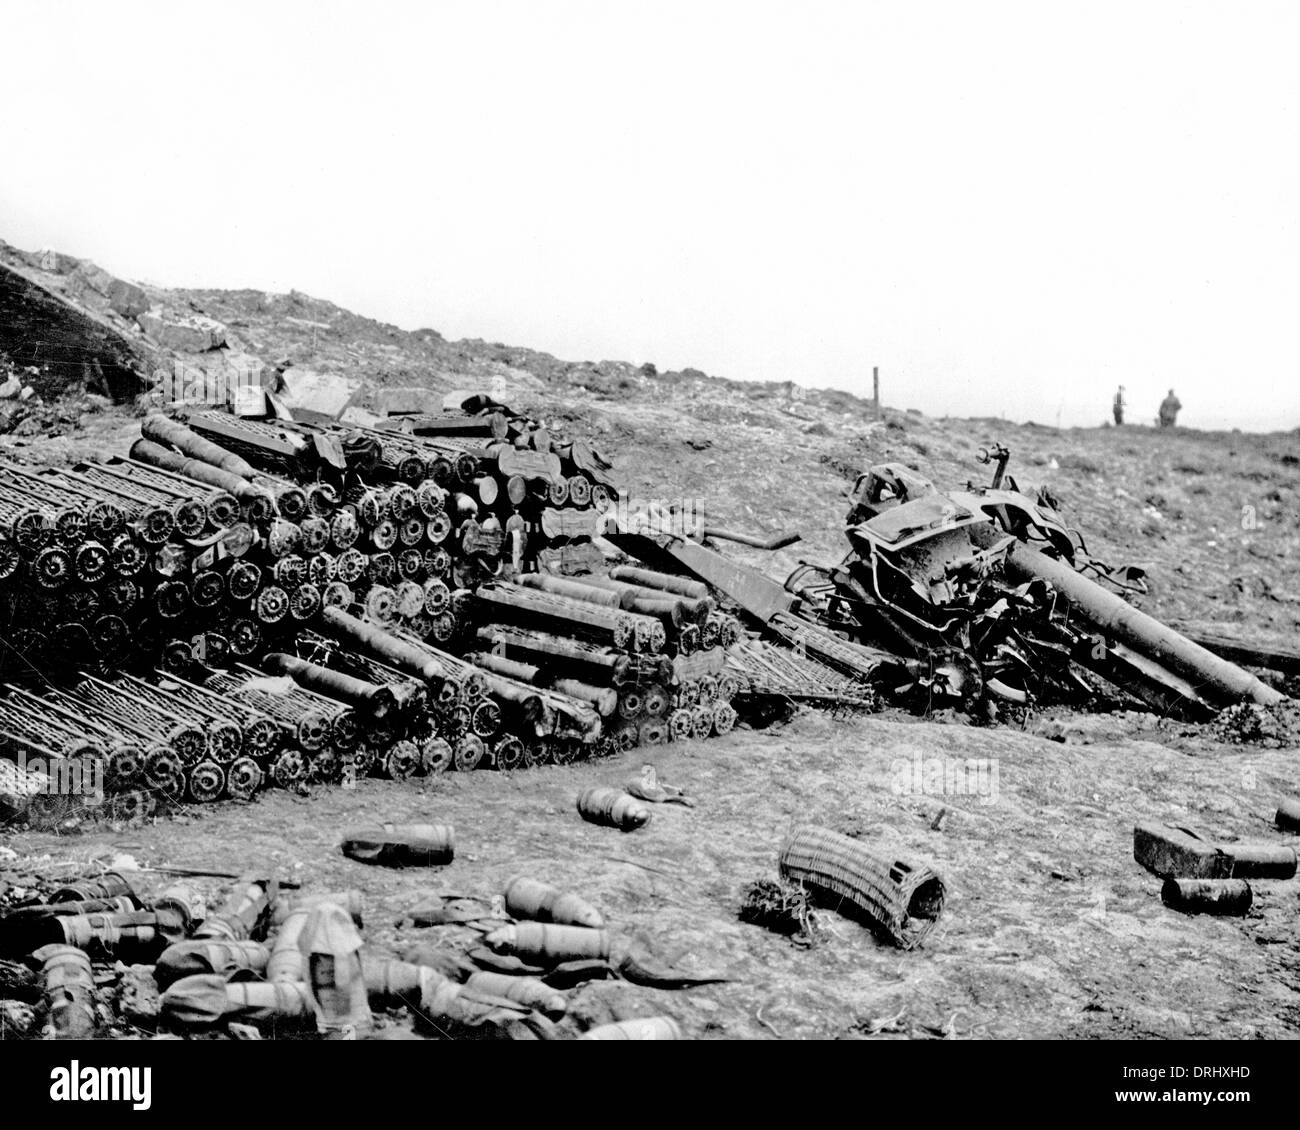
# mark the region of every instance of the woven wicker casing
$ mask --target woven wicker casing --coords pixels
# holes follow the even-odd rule
[[[782,846],[779,863],[781,877],[804,885],[822,901],[838,908],[847,899],[873,929],[906,950],[919,945],[936,924],[942,912],[945,890],[942,878],[927,865],[908,863],[874,853],[856,839],[811,824],[794,830]]]

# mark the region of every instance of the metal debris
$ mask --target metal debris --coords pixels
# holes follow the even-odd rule
[[[1168,878],[1163,884],[1161,894],[1165,905],[1186,914],[1206,914],[1226,916],[1244,916],[1250,909],[1253,898],[1252,888],[1246,880],[1231,878]]]
[[[651,821],[651,813],[640,801],[619,789],[594,786],[582,791],[577,798],[577,810],[584,820],[618,828],[625,832],[643,827]]]
[[[1191,829],[1145,822],[1136,825],[1134,831],[1134,859],[1160,878],[1265,878],[1286,880],[1295,876],[1297,869],[1297,855],[1294,849],[1282,845],[1210,842]]]
[[[381,827],[349,830],[343,835],[342,848],[344,854],[359,862],[381,864],[394,867],[444,865],[451,862],[455,853],[455,829],[449,824],[430,824],[400,825],[386,824]]]
[[[937,923],[943,911],[945,888],[942,878],[927,865],[915,864],[876,853],[857,840],[820,827],[806,826],[793,830],[781,847],[779,862],[781,878],[807,886],[816,896],[828,899],[835,908],[843,910],[846,905],[859,912],[869,926],[905,950],[918,946]]]

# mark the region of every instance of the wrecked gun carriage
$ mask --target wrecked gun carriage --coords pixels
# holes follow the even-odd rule
[[[1196,720],[1206,720],[1214,709],[1244,699],[1268,705],[1281,697],[1252,676],[1143,613],[1085,573],[1090,572],[1126,592],[1140,585],[1141,571],[1109,569],[1091,557],[1057,512],[1055,500],[1042,490],[1036,498],[1022,492],[1005,472],[1009,452],[999,447],[993,486],[941,494],[931,483],[897,464],[883,464],[863,475],[853,489],[846,533],[852,549],[832,570],[804,564],[787,578],[786,590],[800,599],[799,613],[853,640],[885,647],[899,655],[932,660],[932,674],[921,682],[968,702],[982,694],[1014,704],[1092,696],[1094,687],[1080,672],[1095,675],[1160,712]]]

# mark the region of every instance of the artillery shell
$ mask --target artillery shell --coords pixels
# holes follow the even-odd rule
[[[416,1017],[420,1024],[436,1026],[441,1032],[443,1025],[464,1025],[479,1032],[496,1030],[513,1038],[520,1038],[521,1030],[535,1033],[539,1027],[549,1026],[550,1022],[541,1017],[536,1017],[522,1006],[449,981],[438,982],[422,1001]]]
[[[49,898],[52,903],[71,901],[80,901],[104,898],[130,897],[136,906],[140,905],[138,898],[127,880],[118,872],[108,871],[97,877],[78,881],[56,890]]]
[[[185,937],[206,916],[207,910],[203,897],[189,885],[184,883],[173,883],[153,903],[153,910],[159,916],[160,927],[165,924],[164,933],[175,941]]]
[[[229,979],[233,974],[242,972],[263,973],[267,968],[271,952],[261,943],[249,940],[204,939],[177,943],[170,946],[159,956],[154,968],[155,979],[161,988],[187,976],[215,973]]]
[[[47,1025],[55,1039],[84,1039],[92,1034],[96,1026],[94,978],[89,956],[79,948],[59,944],[44,946],[31,956],[42,962],[41,976],[48,1015]]]
[[[609,958],[611,944],[609,931],[579,926],[520,922],[499,928],[486,936],[485,944],[495,951],[511,954],[528,964],[545,968],[574,960]]]
[[[550,1019],[559,1020],[567,1011],[567,1001],[564,995],[537,978],[516,976],[488,971],[480,971],[470,975],[465,984],[469,988],[531,1008],[536,1008]]]
[[[524,764],[526,753],[524,744],[519,738],[512,734],[507,734],[498,740],[493,749],[493,761],[498,771],[512,771],[519,768]]]
[[[1300,798],[1288,798],[1279,805],[1275,819],[1276,825],[1280,830],[1296,832],[1300,832]]]
[[[624,1021],[602,1025],[588,1030],[579,1037],[580,1040],[680,1040],[684,1038],[678,1024],[669,1017],[656,1017]]]
[[[420,743],[420,752],[421,764],[426,774],[433,775],[444,772],[452,764],[454,755],[450,743],[439,737],[433,737]]]
[[[651,812],[636,799],[618,789],[603,787],[589,787],[577,797],[577,809],[581,816],[589,822],[616,827],[624,831],[630,831],[647,825],[651,818]]]
[[[271,949],[264,973],[267,981],[276,982],[301,983],[306,980],[306,964],[299,946],[299,939],[311,911],[308,906],[294,909],[283,918]]]
[[[370,1013],[360,951],[362,942],[355,925],[345,910],[336,904],[321,903],[311,909],[298,938],[299,948],[306,964],[309,993],[314,1004],[318,1029],[323,1032],[337,1031],[350,1027],[359,1032],[373,1028],[373,1017]]]
[[[1162,902],[1171,908],[1189,914],[1201,913],[1225,916],[1241,916],[1247,913],[1252,903],[1252,889],[1245,879],[1182,879],[1172,878],[1166,880],[1162,888]]]
[[[1297,870],[1297,856],[1295,850],[1287,846],[1262,844],[1224,844],[1222,849],[1229,853],[1232,859],[1231,877],[1244,879],[1263,878],[1286,880],[1295,877]]]
[[[389,825],[378,828],[353,829],[345,833],[342,843],[343,854],[359,862],[398,867],[449,864],[454,857],[455,844],[454,826],[447,824]]]
[[[456,742],[453,753],[453,760],[456,768],[461,771],[473,771],[482,761],[486,752],[486,747],[480,738],[473,734],[464,734]]]
[[[161,995],[160,1016],[173,1026],[184,1028],[205,1028],[232,1021],[300,1028],[309,1026],[314,1013],[314,1005],[309,987],[303,983],[281,982],[227,982],[222,976],[207,974],[183,978],[172,985]]]
[[[430,966],[394,959],[379,961],[369,959],[364,962],[364,977],[367,993],[372,1007],[389,1008],[419,1004],[438,985],[449,979]]]
[[[349,914],[355,924],[360,928],[364,926],[364,900],[360,891],[354,888],[338,892],[299,892],[287,896],[282,892],[273,909],[272,921],[277,924],[285,923],[290,916],[300,910],[310,909],[324,902],[334,903],[344,908]]]
[[[249,800],[261,785],[263,778],[263,771],[256,761],[249,757],[236,758],[228,768],[226,786],[229,798],[241,800]]]
[[[541,922],[574,925],[598,929],[605,925],[602,915],[595,907],[577,895],[563,891],[549,884],[526,877],[516,877],[510,881],[505,890],[506,911],[513,917]]]

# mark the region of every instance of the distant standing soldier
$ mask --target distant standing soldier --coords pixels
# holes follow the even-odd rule
[[[1124,386],[1119,386],[1113,400],[1113,410],[1115,425],[1120,427],[1124,421],[1124,411],[1126,404],[1124,394],[1125,390]]]
[[[1173,389],[1170,389],[1167,396],[1162,402],[1159,409],[1159,423],[1161,427],[1175,427],[1177,415],[1182,406]]]

